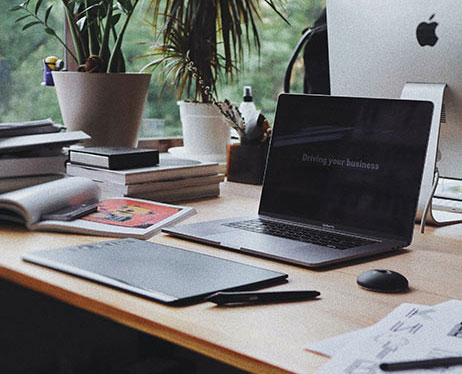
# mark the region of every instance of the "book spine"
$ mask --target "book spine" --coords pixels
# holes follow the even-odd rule
[[[212,175],[218,173],[218,164],[204,165],[198,165],[193,167],[169,168],[163,170],[135,173],[131,174],[120,171],[89,167],[67,163],[67,174],[74,176],[79,176],[89,178],[101,182],[106,182],[125,185],[149,182],[154,182],[192,177]]]
[[[145,193],[164,190],[177,190],[187,188],[187,187],[213,185],[220,183],[224,181],[224,174],[213,174],[211,175],[201,176],[186,178],[181,178],[170,180],[166,180],[155,182],[150,182],[131,184],[124,185],[107,182],[100,182],[100,188],[108,193],[112,193],[116,196],[122,195],[129,196],[133,196],[134,194]]]
[[[139,174],[127,174],[125,180],[125,184],[141,183],[146,182],[154,182],[171,179],[187,178],[192,177],[209,175],[218,173],[218,165],[198,165],[193,167],[175,168],[167,169],[163,170],[159,170],[153,173]]]
[[[145,199],[167,203],[197,199],[201,198],[218,196],[220,194],[220,190],[219,183],[215,185],[203,186],[197,186],[189,187],[182,189],[170,191],[156,191],[149,193],[145,193],[135,194],[131,197]]]
[[[125,175],[119,174],[114,173],[109,170],[105,169],[99,169],[97,170],[78,165],[67,163],[66,166],[66,173],[71,176],[78,176],[87,178],[92,179],[99,182],[108,182],[125,185],[126,181]]]
[[[49,157],[21,158],[6,158],[0,159],[0,175],[2,178],[23,176],[40,175],[63,173],[65,172],[65,165],[66,157],[64,154],[59,156]]]

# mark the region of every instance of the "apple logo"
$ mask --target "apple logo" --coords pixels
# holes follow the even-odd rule
[[[416,30],[416,34],[418,43],[422,46],[434,46],[438,40],[435,31],[438,24],[437,22],[421,22],[418,26]],[[430,21],[434,18],[435,14],[434,14],[428,19]]]

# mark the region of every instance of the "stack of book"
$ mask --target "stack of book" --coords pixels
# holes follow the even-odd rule
[[[215,162],[208,163],[185,159],[180,159],[168,154],[157,154],[158,165],[137,167],[135,160],[131,167],[119,168],[123,158],[119,153],[120,159],[114,161],[112,148],[106,148],[106,155],[101,148],[95,153],[88,149],[71,149],[69,162],[66,169],[68,175],[89,178],[99,183],[100,188],[104,197],[131,197],[167,203],[218,196],[220,192],[220,184],[224,179],[224,175],[218,173],[219,164]],[[141,156],[138,161],[147,160],[148,156]]]
[[[54,124],[51,119],[16,123],[0,123],[0,193],[11,191],[62,178],[65,174],[65,164],[67,157],[62,148],[80,141],[90,139],[88,135],[80,131],[62,132],[63,126]]]

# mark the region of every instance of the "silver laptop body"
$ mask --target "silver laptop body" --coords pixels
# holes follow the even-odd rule
[[[278,102],[258,214],[254,216],[198,223],[167,228],[163,231],[178,237],[237,251],[310,267],[316,267],[388,251],[409,245],[412,237],[417,202],[433,108],[432,103],[419,101],[354,98],[296,94],[281,94]],[[280,232],[272,231],[275,223]],[[309,232],[300,234],[300,230]]]

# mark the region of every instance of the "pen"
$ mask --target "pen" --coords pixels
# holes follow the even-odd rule
[[[315,298],[320,295],[320,292],[311,290],[309,291],[290,291],[268,292],[218,292],[206,298],[206,301],[210,301],[220,305],[236,303],[268,303],[272,302],[276,303],[280,302],[301,301]]]
[[[421,360],[409,361],[398,362],[388,363],[381,363],[379,366],[381,370],[386,371],[413,370],[411,369],[422,369],[440,367],[446,367],[458,365],[462,365],[462,357],[446,357],[442,358],[438,358]]]
[[[97,211],[98,206],[97,202],[93,204],[83,204],[76,206],[69,206],[64,208],[60,210],[45,214],[41,216],[41,220],[50,220],[67,221],[71,221],[91,213]]]

